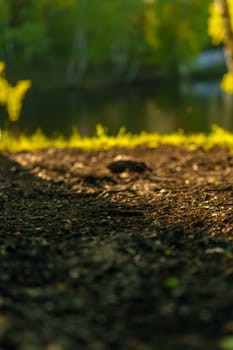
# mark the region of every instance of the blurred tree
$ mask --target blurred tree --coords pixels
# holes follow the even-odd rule
[[[9,19],[10,15],[8,14],[10,13],[9,8],[9,3],[8,3],[4,0],[0,0],[0,6],[1,10],[0,15],[0,52],[1,58],[5,60],[14,54],[14,46]]]
[[[210,0],[108,0],[91,1],[85,0],[0,0],[1,11],[0,16],[0,54],[6,61],[10,60],[28,64],[36,65],[40,62],[51,63],[62,62],[67,65],[67,76],[68,80],[76,76],[81,78],[88,67],[103,66],[113,68],[113,74],[126,79],[132,79],[146,66],[158,65],[163,66],[172,74],[177,70],[180,63],[186,60],[209,44],[205,28]]]
[[[214,0],[210,7],[210,12],[209,25],[208,27],[210,36],[211,36],[214,44],[218,44],[222,42],[224,43],[226,60],[228,71],[224,76],[221,83],[222,88],[227,92],[233,95],[233,0]]]
[[[73,37],[70,62],[69,69],[70,75],[74,68],[74,62],[78,62],[79,73],[83,73],[88,64],[107,64],[112,63],[115,73],[120,74],[125,74],[143,51],[143,38],[138,28],[138,18],[143,7],[141,0],[130,0],[126,1],[120,0],[108,2],[105,0],[100,0],[96,3],[90,6],[86,0],[79,0],[77,11],[77,21],[76,30]]]
[[[48,38],[46,34],[46,24],[40,14],[38,2],[34,0],[10,0],[8,1],[0,0],[1,10],[5,9],[0,15],[0,23],[3,23],[3,29],[1,32],[0,43],[3,49],[2,56],[7,61],[31,62],[38,59],[42,59],[49,52],[48,47]]]
[[[47,36],[49,37],[50,45],[51,52],[53,61],[56,60],[63,60],[67,59],[72,41],[72,37],[76,27],[77,17],[76,19],[77,8],[79,1],[77,0],[41,0],[41,11],[43,15],[43,20],[45,21],[47,29]]]
[[[100,0],[96,3],[91,5],[85,0],[80,0],[77,9],[77,24],[75,33],[73,37],[73,42],[70,56],[69,75],[74,77],[75,65],[75,61],[79,67],[78,71],[83,72],[88,64],[97,63],[107,63],[112,62],[113,66],[115,72],[129,78],[134,77],[141,65],[162,63],[163,65],[172,67],[173,71],[178,69],[180,62],[189,59],[192,55],[197,53],[204,47],[209,44],[208,36],[205,34],[206,20],[208,13],[209,0],[205,0],[201,2],[198,0],[187,1],[181,0],[143,0],[112,0],[110,3],[105,0]]]
[[[183,0],[171,0],[149,1],[147,6],[151,8],[147,10],[146,24],[147,24],[145,33],[147,41],[150,47],[148,54],[152,62],[163,61],[175,68],[182,62],[188,59],[199,52],[208,45],[208,39],[204,32],[206,25],[206,19],[208,15],[208,10],[209,0],[198,1],[198,0],[187,1]],[[148,32],[148,20],[153,24],[153,28],[150,27]],[[150,11],[150,17],[148,12],[148,11]]]

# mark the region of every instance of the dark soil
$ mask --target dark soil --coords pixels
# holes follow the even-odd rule
[[[84,151],[77,149],[52,149],[14,154],[4,153],[0,154],[0,206],[1,210],[0,249],[0,349],[21,350],[74,350],[78,349],[99,350],[117,349],[142,350],[168,350],[219,349],[224,338],[233,334],[233,156],[227,149],[217,148],[207,151],[201,149],[191,153],[181,148],[167,146],[151,149],[142,146],[133,150],[116,148],[108,151]]]

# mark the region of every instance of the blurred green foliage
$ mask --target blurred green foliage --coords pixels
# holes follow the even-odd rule
[[[96,1],[80,0],[0,0],[0,59],[11,65],[17,63],[21,65],[55,64],[62,63],[66,69],[68,78],[76,74],[80,77],[86,72],[87,68],[101,66],[110,67],[116,75],[130,78],[135,76],[142,67],[158,65],[169,71],[176,71],[179,65],[201,50],[209,45],[207,30],[208,11],[210,0],[100,0]]]

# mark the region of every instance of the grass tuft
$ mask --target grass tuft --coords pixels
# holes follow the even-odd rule
[[[127,132],[125,128],[121,128],[115,136],[108,135],[104,127],[98,124],[96,128],[96,133],[94,137],[81,136],[76,129],[73,131],[72,135],[68,138],[61,136],[50,138],[45,135],[39,130],[30,136],[23,134],[16,136],[8,130],[4,130],[1,132],[0,145],[0,150],[5,151],[10,151],[15,152],[24,150],[31,151],[51,147],[62,148],[73,147],[90,150],[108,149],[112,147],[128,147],[132,148],[144,144],[152,148],[157,147],[161,144],[167,144],[175,146],[181,146],[185,147],[189,150],[194,150],[201,147],[208,149],[218,145],[233,150],[233,133],[225,130],[214,124],[209,134],[200,133],[194,134],[186,134],[182,131],[164,135],[157,133],[148,133],[143,131],[139,134],[132,134]]]

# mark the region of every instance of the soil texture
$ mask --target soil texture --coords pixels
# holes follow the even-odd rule
[[[47,149],[34,152],[4,153],[0,154],[0,315],[0,349],[21,350],[109,350],[157,350],[232,349],[233,335],[233,155],[229,150],[219,147],[208,150],[200,149],[190,152],[180,147],[162,145],[155,149],[141,146],[134,149],[116,148],[105,151],[86,151],[78,149]]]

